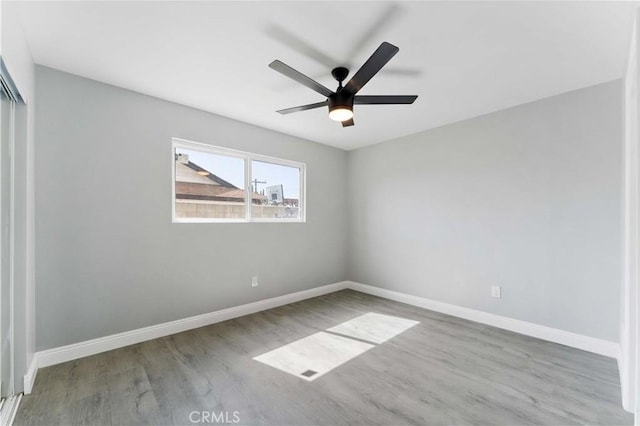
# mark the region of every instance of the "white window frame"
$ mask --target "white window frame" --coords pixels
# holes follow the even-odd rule
[[[172,138],[171,149],[171,201],[172,223],[298,223],[306,223],[306,164],[300,162],[267,156],[188,140],[179,138]],[[211,154],[239,158],[244,160],[245,210],[245,218],[182,218],[176,216],[175,171],[175,151],[177,149],[193,150]],[[299,218],[295,219],[263,218],[252,218],[252,211],[251,172],[252,161],[260,161],[278,165],[299,168],[299,186],[300,190],[299,203]]]

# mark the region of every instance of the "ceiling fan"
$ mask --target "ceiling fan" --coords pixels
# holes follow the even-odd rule
[[[331,72],[332,76],[338,81],[338,88],[334,92],[305,75],[280,61],[276,60],[269,64],[269,67],[319,93],[327,98],[325,101],[284,109],[276,111],[281,114],[286,114],[328,106],[329,112],[329,117],[333,120],[341,122],[343,127],[354,125],[353,116],[353,104],[411,104],[417,99],[417,95],[406,96],[400,95],[357,95],[358,91],[398,52],[399,48],[387,42],[383,42],[348,82],[343,87],[342,83],[350,73],[346,67],[335,67]]]

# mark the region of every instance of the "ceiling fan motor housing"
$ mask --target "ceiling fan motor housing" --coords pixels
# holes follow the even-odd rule
[[[335,93],[334,93],[328,97],[328,102],[329,112],[338,109],[344,109],[353,110],[354,99],[353,95],[343,90],[341,90]]]

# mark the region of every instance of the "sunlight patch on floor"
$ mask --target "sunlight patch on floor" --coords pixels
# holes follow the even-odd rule
[[[319,332],[260,355],[253,358],[255,360],[308,381],[312,381],[332,370],[380,344],[385,342],[419,323],[413,320],[370,312],[330,328],[323,332]]]
[[[419,323],[419,321],[410,320],[398,317],[386,315],[371,312],[340,324],[326,330],[328,331],[346,336],[355,338],[378,344],[383,343]]]
[[[309,381],[313,380],[332,370],[342,364],[374,347],[374,345],[324,332],[319,332],[261,355],[253,359]]]

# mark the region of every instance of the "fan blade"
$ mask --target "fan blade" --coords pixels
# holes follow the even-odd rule
[[[279,110],[277,112],[281,114],[289,114],[295,112],[303,111],[317,108],[321,107],[326,106],[328,105],[328,101],[325,101],[321,102],[310,104]]]
[[[345,90],[352,94],[356,94],[360,90],[399,50],[399,48],[387,42],[383,42],[367,61],[362,66],[345,86],[343,90]]]
[[[318,83],[314,80],[278,60],[276,60],[269,64],[269,67],[298,82],[309,88],[321,94],[326,97],[328,97],[334,93],[327,88]]]
[[[275,24],[267,28],[267,35],[284,44],[290,48],[314,60],[323,65],[327,68],[332,69],[342,62],[331,57],[301,37],[296,36],[295,34]]]
[[[356,57],[366,46],[370,42],[376,39],[378,35],[383,33],[391,24],[399,18],[402,11],[400,6],[396,3],[391,3],[384,6],[384,10],[381,10],[376,19],[370,23],[362,34],[358,38],[351,49],[346,56],[348,58]]]
[[[350,119],[342,122],[342,126],[345,127],[352,126],[354,125],[354,121],[353,118]]]
[[[412,104],[416,100],[418,96],[416,95],[407,96],[403,95],[385,95],[373,96],[362,95],[354,97],[354,104]]]

